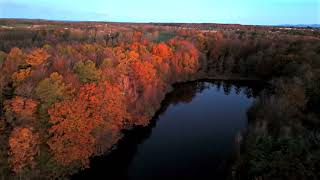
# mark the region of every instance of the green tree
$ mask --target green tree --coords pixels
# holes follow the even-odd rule
[[[63,81],[63,78],[59,73],[55,72],[51,74],[49,78],[45,78],[44,80],[40,81],[36,88],[36,94],[41,100],[43,102],[50,106],[50,105],[59,100],[62,100],[67,91],[67,87]]]
[[[0,51],[0,67],[1,67],[3,63],[7,56],[7,54],[2,51]]]
[[[101,77],[101,70],[96,68],[96,64],[92,61],[90,60],[88,60],[84,62],[80,62],[76,63],[74,70],[78,77],[80,81],[84,83],[95,82],[99,81]]]

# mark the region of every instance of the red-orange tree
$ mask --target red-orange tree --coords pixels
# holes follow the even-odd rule
[[[142,87],[145,87],[149,85],[157,78],[156,75],[156,71],[153,65],[149,62],[142,62],[139,60],[135,60],[130,62],[130,68],[132,71],[132,77],[139,82]]]
[[[14,72],[18,70],[18,66],[24,63],[25,54],[18,48],[12,48],[6,58],[2,65],[1,70],[1,79],[3,79],[1,86],[3,86],[9,82],[11,80],[9,80]]]
[[[97,137],[103,136],[111,131],[118,131],[122,126],[123,120],[126,115],[125,107],[123,103],[123,96],[119,87],[106,82],[102,82],[97,85],[94,83],[82,85],[78,94],[74,99],[61,101],[63,102],[56,103],[49,109],[50,121],[52,127],[48,130],[53,136],[49,139],[48,143],[57,161],[65,165],[77,160],[81,161],[84,166],[88,164],[88,159],[97,149],[98,142],[97,141]]]
[[[27,166],[31,166],[32,168],[36,165],[34,160],[35,156],[39,153],[39,149],[38,145],[40,141],[39,138],[38,134],[31,132],[33,131],[29,128],[15,128],[11,133],[9,140],[9,162],[14,172],[18,173],[22,171],[23,168]]]
[[[189,75],[196,73],[199,67],[199,53],[197,49],[190,41],[180,40],[174,39],[170,41],[170,45],[174,46],[175,47],[175,51],[173,56],[171,59],[172,69],[173,67],[173,72],[176,72],[176,75],[178,79],[184,79]]]
[[[33,66],[37,66],[41,64],[47,60],[50,56],[44,49],[40,49],[39,48],[35,49],[28,54],[26,60],[27,63]]]
[[[21,69],[14,73],[13,72],[12,79],[15,83],[18,83],[22,81],[28,77],[29,75],[30,77],[31,72],[31,68],[26,68],[28,69]]]
[[[160,78],[161,78],[165,81],[172,81],[171,73],[170,68],[170,58],[171,58],[173,54],[172,50],[168,45],[164,43],[159,43],[161,44],[157,44],[152,47],[152,61],[154,65],[157,69],[159,73]]]
[[[11,100],[6,102],[5,104],[6,120],[10,123],[14,125],[27,125],[25,124],[31,125],[33,124],[35,119],[36,119],[36,113],[39,102],[35,101],[35,100],[22,97],[18,96],[16,96]]]
[[[167,58],[172,55],[172,51],[171,48],[164,43],[160,43],[155,45],[152,47],[152,54],[159,56],[163,58]]]

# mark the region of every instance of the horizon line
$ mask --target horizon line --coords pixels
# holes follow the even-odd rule
[[[129,21],[114,21],[94,20],[68,20],[54,19],[34,18],[14,18],[0,17],[0,20],[25,20],[42,21],[61,22],[84,22],[95,23],[93,22],[100,23],[119,23],[138,24],[158,24],[156,23],[163,24],[213,24],[228,25],[232,25],[251,26],[307,26],[320,26],[320,22],[319,24],[315,23],[307,24],[300,23],[296,24],[268,24],[250,24],[234,23],[230,23],[210,22],[168,22],[162,21],[156,22],[149,22]]]

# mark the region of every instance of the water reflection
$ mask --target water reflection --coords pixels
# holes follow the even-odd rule
[[[166,96],[166,100],[162,103],[162,107],[152,121],[149,127],[138,127],[133,130],[125,132],[125,136],[118,144],[116,149],[107,155],[100,157],[93,158],[91,162],[90,168],[83,171],[73,177],[75,179],[89,179],[95,177],[103,177],[106,179],[142,179],[185,178],[205,179],[220,178],[226,178],[228,161],[232,159],[232,153],[234,149],[234,140],[236,135],[247,126],[246,110],[251,104],[253,99],[259,92],[263,86],[257,83],[241,82],[231,82],[213,81],[211,82],[196,82],[176,85],[174,91]]]

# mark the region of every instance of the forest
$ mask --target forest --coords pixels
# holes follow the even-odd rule
[[[235,80],[241,79],[265,81],[270,87],[261,92],[251,108],[247,112],[250,124],[241,143],[241,154],[232,166],[232,179],[320,179],[320,30],[312,28],[295,28],[285,29],[278,27],[207,24],[136,24],[132,23],[64,22],[13,20],[0,20],[0,91],[1,95],[0,108],[0,177],[4,179],[54,179],[68,177],[82,169],[89,167],[90,158],[110,152],[123,136],[123,131],[140,126],[147,126],[154,115],[159,109],[166,94],[172,91],[174,84],[191,81],[207,79]]]

